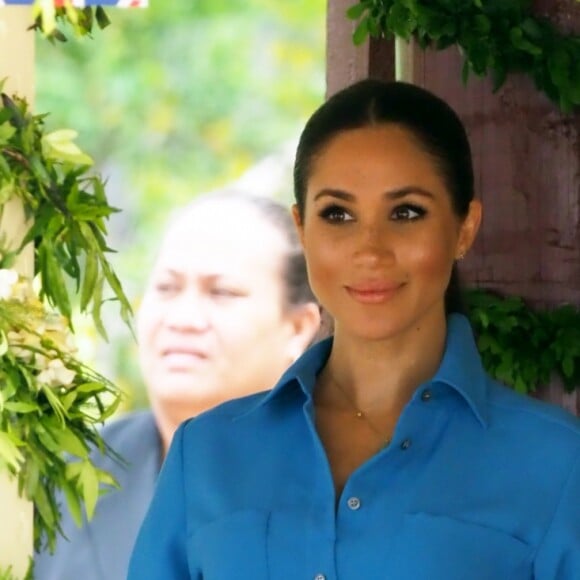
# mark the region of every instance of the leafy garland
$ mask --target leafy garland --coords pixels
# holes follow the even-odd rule
[[[555,375],[560,377],[567,392],[580,391],[580,309],[571,305],[566,305],[546,311],[536,311],[528,307],[520,297],[504,297],[487,290],[477,289],[466,292],[470,320],[478,340],[478,347],[486,370],[494,377],[522,393],[534,393],[540,386],[548,384]]]
[[[107,337],[100,315],[106,281],[120,305],[122,319],[128,324],[132,313],[130,304],[124,294],[119,280],[110,265],[105,254],[112,251],[107,245],[105,219],[118,210],[108,205],[103,182],[99,176],[87,174],[92,160],[73,143],[76,132],[66,129],[44,134],[44,115],[30,115],[25,99],[0,93],[0,210],[9,199],[16,196],[23,202],[27,218],[34,218],[21,246],[3,257],[3,267],[8,268],[28,243],[34,242],[35,254],[35,270],[41,274],[40,294],[70,321],[71,317],[71,302],[67,285],[67,277],[74,285],[75,291],[80,294],[80,312],[91,310],[94,322],[101,335]]]
[[[63,492],[72,515],[80,524],[83,504],[88,517],[92,515],[98,496],[105,488],[116,484],[110,476],[93,465],[88,452],[96,450],[115,456],[101,439],[98,428],[117,408],[121,395],[113,384],[78,361],[75,356],[71,323],[72,303],[78,301],[81,312],[91,313],[96,328],[106,337],[100,310],[105,299],[118,301],[122,317],[130,327],[132,313],[130,305],[106,256],[111,251],[106,242],[106,219],[117,210],[108,204],[101,177],[87,173],[93,161],[74,144],[75,132],[67,129],[46,133],[44,127],[45,115],[31,115],[25,99],[0,93],[0,219],[7,201],[20,199],[30,226],[19,247],[8,249],[8,240],[0,239],[0,468],[16,476],[20,494],[32,500],[34,507],[34,544],[36,550],[53,549],[60,529],[60,512],[55,497],[59,489]],[[33,281],[22,278],[12,269],[18,256],[30,244],[34,250],[34,261],[39,289],[38,296],[33,290]]]
[[[113,414],[121,400],[116,387],[102,376],[91,370],[76,359],[73,337],[66,319],[45,306],[36,296],[29,281],[21,277],[14,270],[0,269],[0,467],[17,477],[19,493],[34,502],[34,546],[37,551],[44,548],[54,549],[57,534],[60,530],[60,512],[56,500],[58,490],[63,491],[70,511],[80,527],[82,521],[81,502],[85,505],[87,517],[92,517],[101,486],[116,485],[110,475],[94,467],[88,455],[93,448],[108,453],[96,427]]]
[[[358,23],[352,37],[355,44],[360,44],[368,37],[397,36],[407,40],[414,38],[422,48],[433,47],[438,50],[457,45],[464,59],[462,78],[465,83],[471,73],[481,76],[491,74],[494,91],[501,87],[510,73],[525,73],[533,79],[537,88],[542,91],[565,112],[571,112],[580,105],[580,35],[562,35],[548,20],[531,15],[532,0],[476,0],[459,2],[455,0],[360,0],[348,9],[347,16]]]

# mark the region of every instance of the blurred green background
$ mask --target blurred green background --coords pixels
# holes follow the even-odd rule
[[[111,260],[133,305],[137,307],[148,270],[154,257],[156,245],[170,212],[196,195],[240,179],[270,189],[268,173],[274,173],[275,195],[289,201],[291,186],[289,170],[294,143],[308,115],[323,101],[325,86],[325,0],[196,0],[190,3],[176,0],[152,0],[149,9],[107,9],[112,24],[104,30],[95,30],[92,38],[76,39],[71,30],[63,29],[69,41],[53,45],[38,35],[36,42],[36,113],[49,113],[46,123],[48,129],[70,128],[79,131],[78,143],[96,162],[95,170],[108,180],[107,193],[110,203],[122,211],[109,220],[109,245],[118,251]],[[77,337],[82,358],[126,391],[125,409],[147,405],[137,366],[134,338],[120,320],[115,304],[104,307],[104,320],[109,333],[109,344],[97,336],[89,320],[77,320]]]

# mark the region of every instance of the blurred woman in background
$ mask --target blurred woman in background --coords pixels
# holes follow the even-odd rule
[[[93,519],[79,529],[64,509],[63,530],[68,540],[61,538],[54,555],[44,553],[36,556],[35,579],[43,580],[124,580],[136,535],[152,496],[158,472],[175,430],[181,422],[229,399],[268,389],[313,340],[319,330],[320,314],[308,284],[305,263],[289,210],[271,199],[224,191],[202,196],[178,212],[163,237],[137,316],[137,332],[140,366],[152,410],[132,413],[105,426],[102,433],[104,441],[127,462],[124,466],[107,457],[94,457],[95,465],[113,474],[121,487],[100,498]]]

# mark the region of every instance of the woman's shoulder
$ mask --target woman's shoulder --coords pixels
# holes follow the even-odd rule
[[[265,391],[229,400],[218,405],[190,419],[185,422],[185,437],[190,432],[194,432],[198,430],[208,431],[214,429],[222,429],[224,425],[237,422],[236,419],[244,417],[259,407],[261,402],[267,395],[269,391]]]
[[[565,447],[573,452],[580,453],[580,419],[560,406],[539,400],[530,395],[521,394],[489,378],[489,399],[490,425],[511,425],[515,431],[526,437],[531,445],[553,445],[559,448]]]
[[[104,425],[101,431],[101,435],[106,442],[114,445],[119,439],[123,439],[128,436],[132,437],[134,433],[138,433],[141,437],[144,433],[156,433],[156,424],[152,412],[148,409],[141,409],[122,414],[112,419]]]

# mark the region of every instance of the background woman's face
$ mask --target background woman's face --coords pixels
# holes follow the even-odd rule
[[[281,234],[252,208],[237,203],[216,201],[197,206],[173,225],[163,242],[139,311],[137,329],[142,371],[153,403],[173,408],[175,417],[184,419],[226,400],[272,387],[293,357],[289,344],[292,333],[292,323],[284,308],[282,273],[286,243]]]
[[[388,338],[426,324],[438,324],[444,321],[444,297],[454,260],[471,245],[473,219],[460,220],[453,211],[450,195],[432,157],[422,150],[411,133],[398,125],[383,125],[345,131],[332,138],[313,161],[307,187],[304,219],[299,228],[307,260],[311,285],[320,302],[335,317],[336,329],[343,328],[356,335],[374,339]]]

